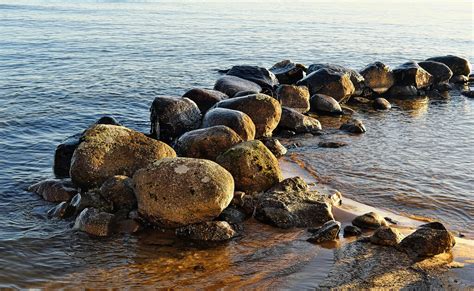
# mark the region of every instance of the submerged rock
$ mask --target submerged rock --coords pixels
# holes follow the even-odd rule
[[[223,241],[228,240],[236,236],[236,232],[228,222],[222,221],[211,221],[203,223],[188,225],[183,227],[177,228],[175,232],[178,237],[185,239],[200,241]]]
[[[342,73],[346,73],[349,74],[350,78],[351,81],[354,86],[355,90],[353,94],[357,95],[361,95],[365,86],[364,81],[364,77],[358,72],[352,69],[350,69],[340,65],[327,63],[323,64],[319,63],[321,64],[312,64],[308,67],[307,74],[309,74],[318,70],[321,69],[325,68],[331,70]]]
[[[214,219],[229,205],[232,200],[234,189],[234,180],[229,172],[217,164],[208,160],[188,158],[166,158],[157,161],[148,167],[137,171],[133,177],[138,205],[138,210],[141,216],[147,219],[150,223],[167,228],[173,228],[208,221]]]
[[[79,193],[72,198],[70,202],[70,207],[74,210],[75,216],[81,212],[86,208],[94,208],[100,211],[107,212],[113,212],[114,208],[113,203],[107,200],[100,194],[100,190],[96,189],[87,192]]]
[[[68,202],[63,201],[56,206],[51,209],[47,212],[47,217],[50,218],[60,218],[58,219],[68,218],[74,215],[74,209],[70,206]]]
[[[399,66],[395,69],[393,71],[395,78],[395,85],[402,86],[413,86],[417,89],[425,88],[433,84],[433,80],[434,80],[433,76],[426,71],[415,62],[414,61],[410,61]]]
[[[111,125],[96,125],[87,130],[83,136],[83,141],[75,151],[72,160],[70,173],[73,184],[82,189],[88,189],[99,187],[109,178],[116,175],[132,176],[135,171],[148,165],[154,161],[166,157],[174,157],[176,155],[173,149],[164,143],[147,137],[143,134],[124,127]]]
[[[277,126],[281,117],[281,106],[277,100],[265,94],[255,94],[221,101],[215,105],[218,108],[226,108],[240,111],[248,115],[254,123],[256,128],[255,138],[263,137],[267,137],[271,136],[273,131]]]
[[[124,210],[129,211],[137,207],[137,203],[133,188],[133,181],[127,176],[118,175],[110,178],[105,181],[100,188],[100,195],[106,200],[111,203],[112,203],[114,211]]]
[[[346,239],[346,237],[356,236],[360,236],[362,234],[362,230],[356,226],[351,225],[347,225],[344,229],[343,235]]]
[[[370,242],[374,244],[386,246],[396,246],[401,241],[403,237],[399,231],[390,227],[386,226],[382,226],[377,229],[376,230],[370,238]]]
[[[454,75],[450,80],[451,83],[460,84],[464,84],[469,82],[469,78],[467,76],[463,75]]]
[[[180,136],[185,132],[199,128],[200,126],[202,115],[196,103],[190,99],[185,97],[181,98],[163,96],[159,97],[156,97],[153,102],[150,109],[151,113],[150,117],[151,125],[151,136],[164,142],[169,143],[176,138]]]
[[[364,78],[365,86],[369,88],[373,91],[379,94],[382,94],[388,91],[390,87],[394,86],[395,80],[394,75],[390,67],[381,62],[375,62],[366,66],[360,73]]]
[[[246,114],[240,111],[224,108],[215,108],[208,111],[205,115],[202,122],[202,126],[203,128],[215,126],[219,125],[223,125],[228,127],[235,131],[241,137],[243,141],[254,140],[256,131],[255,125],[251,118]]]
[[[364,125],[361,120],[356,119],[352,119],[348,121],[340,126],[340,130],[343,130],[352,133],[360,134],[361,133],[365,133],[366,131],[366,129]]]
[[[329,241],[332,241],[337,239],[340,231],[341,226],[340,222],[334,220],[330,220],[324,224],[319,228],[315,229],[310,229],[309,231],[314,234],[306,241],[308,241],[314,243],[321,243]]]
[[[474,91],[468,90],[465,90],[461,91],[461,94],[465,96],[470,98],[474,98]]]
[[[260,92],[262,91],[262,87],[255,83],[235,76],[231,76],[227,75],[222,77],[217,80],[214,86],[214,90],[222,92],[230,97],[234,97],[236,93],[243,91]]]
[[[422,61],[424,62],[420,62],[417,64],[433,76],[433,84],[447,83],[453,75],[453,73],[449,67],[442,63],[433,61]]]
[[[301,113],[307,113],[310,109],[310,96],[308,88],[306,86],[284,85],[279,85],[276,91],[276,95],[282,106],[290,108],[295,110]]]
[[[389,101],[384,98],[379,97],[374,100],[373,105],[374,109],[381,110],[387,110],[391,109],[391,105]]]
[[[282,180],[282,175],[278,161],[269,149],[261,141],[255,140],[241,143],[231,148],[217,157],[216,161],[231,173],[235,180],[235,186],[236,190],[242,191],[249,193],[264,191],[272,186]]]
[[[270,70],[277,78],[280,84],[294,84],[303,78],[305,73],[304,69],[305,69],[303,65],[298,64],[294,63],[290,60],[284,60],[277,63],[270,68]]]
[[[29,187],[27,191],[35,193],[42,197],[45,200],[51,202],[58,202],[69,201],[73,196],[77,194],[77,189],[73,188],[73,186],[70,180],[50,179],[49,180],[45,180],[34,184]]]
[[[462,75],[467,76],[470,74],[471,70],[471,65],[469,61],[465,58],[460,57],[451,55],[449,55],[445,56],[433,57],[426,60],[427,61],[431,61],[443,63],[449,67],[453,73],[453,75]]]
[[[229,127],[222,125],[214,126],[190,131],[182,135],[177,141],[174,147],[178,155],[186,157],[214,160],[219,155],[233,146],[242,142],[241,137]]]
[[[328,148],[338,148],[349,145],[345,142],[335,141],[321,141],[323,142],[319,142],[318,145],[319,147]]]
[[[322,130],[320,122],[316,119],[312,117],[304,115],[290,108],[282,107],[282,112],[280,121],[278,126],[283,129],[291,130],[297,133],[309,133],[318,131]]]
[[[265,146],[278,158],[285,155],[287,152],[287,151],[286,147],[283,146],[278,139],[272,138],[265,138],[260,140],[264,143]]]
[[[261,67],[244,65],[239,65],[237,66],[233,66],[227,73],[227,75],[234,76],[253,82],[257,84],[268,93],[273,91],[275,86],[279,84],[278,80],[274,74],[270,71],[265,68]],[[257,91],[256,89],[252,91]]]
[[[355,217],[352,222],[353,225],[363,229],[376,229],[382,226],[388,226],[388,224],[383,217],[378,214],[374,212],[371,212]]]
[[[79,214],[75,221],[74,229],[82,231],[94,236],[101,236],[99,237],[109,236],[112,232],[113,229],[114,215],[106,212],[101,212],[94,208],[86,208]]]
[[[342,103],[346,101],[355,92],[355,88],[350,79],[350,75],[346,73],[337,72],[326,68],[322,68],[308,75],[303,79],[298,82],[297,85],[303,85],[308,86],[309,90],[312,95],[317,94],[324,94],[333,97],[338,102]]]
[[[222,100],[229,99],[227,95],[219,91],[206,89],[195,88],[186,92],[182,97],[186,97],[195,102],[202,114],[206,113],[213,105]]]
[[[416,87],[412,85],[407,86],[403,85],[395,85],[391,87],[387,93],[387,95],[391,96],[392,97],[409,97],[416,96],[418,95],[418,91]]]
[[[333,98],[329,96],[322,94],[316,94],[311,97],[310,101],[311,107],[311,111],[323,113],[327,113],[331,114],[342,115],[343,113],[342,109],[338,102]]]

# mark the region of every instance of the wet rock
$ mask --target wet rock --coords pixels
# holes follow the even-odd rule
[[[308,191],[309,187],[302,177],[296,176],[295,177],[287,178],[278,183],[269,189],[268,190],[267,192],[282,192],[301,191]]]
[[[365,86],[369,88],[373,91],[379,94],[382,94],[388,91],[390,87],[394,86],[395,80],[394,75],[390,67],[386,65],[381,62],[375,62],[366,66],[360,73],[364,78]]]
[[[280,130],[278,133],[279,136],[283,138],[290,138],[296,135],[296,132],[289,130]]]
[[[69,201],[75,194],[76,196],[77,191],[69,180],[49,179],[51,180],[45,180],[34,184],[29,187],[27,191],[35,193],[42,197],[45,200],[51,202],[58,202]]]
[[[216,161],[231,173],[235,180],[235,186],[236,190],[242,191],[249,193],[264,191],[272,186],[282,180],[282,175],[278,161],[271,151],[260,141],[255,140],[241,143],[231,148],[217,157]]]
[[[447,83],[453,75],[453,73],[449,67],[442,63],[433,61],[422,61],[424,62],[420,62],[417,64],[433,76],[433,83],[436,84],[443,83]]]
[[[391,96],[392,97],[407,97],[416,96],[418,95],[418,91],[415,86],[411,85],[407,86],[401,85],[394,85],[388,90],[387,95]]]
[[[106,212],[101,212],[94,208],[85,208],[79,215],[76,219],[73,229],[79,230],[87,233],[94,236],[98,236],[103,237],[111,235],[113,229],[114,215]]]
[[[311,95],[318,94],[324,94],[332,97],[338,102],[342,103],[346,101],[355,92],[355,88],[350,79],[350,75],[346,73],[337,72],[329,69],[323,68],[311,73],[297,83],[297,85],[303,85],[308,86]]]
[[[370,242],[374,244],[386,246],[396,246],[401,241],[403,237],[399,231],[395,229],[391,228],[387,226],[382,226],[377,229],[376,230],[370,238]]]
[[[179,156],[204,159],[215,160],[217,156],[242,141],[241,137],[229,127],[222,125],[214,126],[190,131],[182,135],[177,141],[174,147]]]
[[[114,223],[114,227],[113,231],[117,233],[129,234],[133,234],[143,229],[142,225],[136,220],[132,219],[123,219],[125,220],[120,220]]]
[[[247,216],[245,213],[234,206],[230,206],[225,209],[224,209],[220,215],[219,214],[218,220],[227,222],[230,224],[237,224],[241,223],[246,220]]]
[[[419,226],[417,230],[403,239],[399,245],[400,249],[404,251],[412,257],[419,258],[434,256],[451,250],[455,244],[455,238],[444,226],[444,225],[438,222],[433,222]]]
[[[261,139],[261,140],[268,149],[278,158],[285,155],[287,152],[287,151],[286,147],[283,146],[278,139],[272,138],[263,138],[265,139]]]
[[[311,110],[311,111],[323,113],[334,114],[339,115],[343,114],[342,108],[336,100],[330,96],[325,95],[321,94],[315,94],[310,98]]]
[[[391,105],[389,101],[384,98],[379,97],[374,100],[373,105],[374,109],[381,110],[387,110],[391,109]]]
[[[421,67],[414,61],[410,61],[399,66],[395,69],[393,71],[395,78],[395,84],[399,86],[413,86],[418,89],[425,88],[433,84],[433,80],[434,80],[433,76]]]
[[[361,120],[356,119],[352,119],[348,121],[340,126],[340,130],[346,131],[352,133],[360,134],[361,133],[365,133],[366,131],[366,129],[364,125]]]
[[[435,90],[438,90],[440,92],[444,92],[449,91],[453,89],[453,86],[449,83],[440,83],[433,86],[434,91]]]
[[[74,215],[74,209],[70,206],[68,202],[63,201],[48,211],[47,216],[49,218],[60,218],[58,219],[68,218]]]
[[[282,107],[282,112],[280,121],[278,126],[283,129],[291,130],[297,133],[309,133],[318,131],[322,130],[320,122],[316,119],[309,116],[304,115],[290,108]]]
[[[186,92],[182,97],[186,97],[195,102],[202,114],[206,112],[215,104],[220,101],[228,98],[228,96],[220,91],[204,89],[195,88]]]
[[[255,83],[235,76],[226,75],[222,77],[217,80],[214,86],[214,90],[222,92],[230,97],[234,97],[235,94],[241,91],[245,91],[260,92],[262,91],[262,87]]]
[[[116,175],[122,175],[131,176],[135,171],[148,165],[154,161],[166,157],[172,157],[176,156],[174,150],[163,142],[149,138],[143,134],[124,127],[111,125],[95,125],[86,131],[83,136],[83,141],[75,151],[72,160],[70,173],[73,184],[82,189],[88,189],[99,187],[109,178]]]
[[[332,205],[334,206],[338,206],[342,205],[342,193],[341,193],[337,190],[332,193],[328,195],[329,200]]]
[[[183,227],[177,228],[175,232],[179,238],[200,241],[223,241],[231,239],[237,235],[236,231],[227,222],[223,221],[210,221],[204,223],[188,225]]]
[[[260,93],[261,92],[251,91],[241,91],[237,92],[233,97],[235,98],[236,97],[240,97],[245,96],[252,95]]]
[[[248,115],[254,123],[256,128],[255,138],[263,137],[267,137],[271,136],[273,131],[277,126],[281,117],[281,106],[277,100],[265,94],[255,94],[221,101],[215,105],[218,108],[226,108],[240,111]]]
[[[278,80],[274,74],[270,71],[265,68],[259,67],[257,66],[239,65],[237,66],[233,66],[227,73],[227,75],[234,76],[253,82],[257,84],[267,93],[273,92],[275,86],[279,84]],[[258,91],[257,89],[252,91]]]
[[[378,214],[373,212],[371,212],[355,217],[352,222],[353,225],[363,229],[376,229],[382,226],[387,226],[388,224],[383,217]]]
[[[156,97],[153,102],[150,109],[151,113],[150,117],[151,125],[151,136],[164,142],[169,143],[176,138],[188,131],[196,129],[200,127],[202,115],[196,103],[190,99],[185,97],[181,98],[162,96],[160,97]]]
[[[307,113],[310,109],[310,96],[308,88],[306,86],[286,85],[279,85],[276,91],[276,95],[282,106],[290,108],[295,110],[301,113]]]
[[[100,190],[96,189],[87,192],[79,193],[72,198],[70,202],[70,207],[74,210],[75,216],[81,212],[86,208],[94,208],[104,212],[113,212],[114,208],[113,207],[113,203],[103,198],[100,193]]]
[[[110,203],[112,203],[114,211],[122,210],[126,210],[128,212],[137,207],[137,203],[133,188],[133,181],[129,177],[125,176],[118,175],[110,178],[105,181],[100,188],[100,195],[106,200]]]
[[[331,204],[325,196],[316,191],[302,190],[300,186],[288,187],[288,185],[280,187],[276,186],[273,190],[265,192],[259,198],[255,213],[255,218],[262,222],[281,228],[304,227],[309,227],[322,224],[333,219]],[[284,184],[288,182],[281,182]]]
[[[368,104],[372,102],[370,99],[363,97],[353,97],[350,99],[350,103],[359,104]]]
[[[256,130],[255,125],[251,118],[246,114],[240,111],[224,108],[215,108],[208,111],[205,115],[202,122],[202,127],[205,128],[219,125],[223,125],[228,127],[235,131],[242,139],[244,141],[252,140],[255,138],[255,134]]]
[[[232,201],[234,190],[234,180],[229,172],[217,164],[208,160],[188,158],[166,158],[157,161],[148,167],[137,171],[133,178],[140,216],[144,217],[151,223],[166,228],[173,228],[211,220],[218,216]]]
[[[336,240],[338,237],[340,230],[341,226],[340,222],[334,220],[330,220],[324,224],[319,228],[315,229],[310,229],[309,231],[314,234],[307,240],[308,242],[317,243],[321,243]]]
[[[346,237],[356,236],[360,236],[362,233],[361,229],[355,226],[351,225],[347,225],[344,229],[343,235],[346,239]]]
[[[308,67],[307,74],[309,74],[318,70],[321,69],[325,68],[331,70],[342,73],[346,73],[349,74],[351,82],[353,83],[355,90],[353,94],[356,95],[361,95],[365,86],[364,81],[364,77],[358,72],[352,69],[347,68],[343,66],[335,64],[326,63],[324,64],[313,64]]]
[[[469,78],[467,76],[461,75],[454,75],[450,80],[451,83],[460,84],[464,84],[469,82]]]
[[[323,142],[319,142],[318,145],[319,147],[328,148],[339,148],[345,146],[349,145],[348,144],[344,142],[336,141],[321,141]]]
[[[305,75],[304,66],[294,63],[290,60],[284,60],[279,62],[272,66],[269,70],[275,75],[278,80],[280,84],[294,84],[298,81],[302,79]]]
[[[461,94],[465,96],[470,98],[474,98],[474,91],[468,90],[465,90],[461,91]]]
[[[449,67],[453,73],[453,75],[461,75],[468,76],[470,73],[471,69],[471,65],[469,61],[465,58],[460,57],[451,55],[446,55],[448,56],[442,56],[430,58],[425,61],[431,61],[443,63]]]

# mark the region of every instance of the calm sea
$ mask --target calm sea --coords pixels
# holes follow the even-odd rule
[[[284,276],[316,251],[315,247],[298,240],[295,233],[267,231],[259,226],[251,227],[247,237],[213,249],[197,249],[160,243],[151,235],[92,240],[69,230],[69,222],[48,221],[43,214],[51,206],[23,189],[39,180],[52,177],[51,165],[55,146],[64,138],[82,130],[104,114],[112,114],[130,128],[147,132],[149,128],[149,107],[154,97],[160,95],[181,95],[192,87],[212,87],[219,70],[238,64],[251,64],[269,67],[278,61],[288,58],[301,63],[331,62],[359,69],[378,59],[393,66],[409,60],[421,60],[435,55],[453,54],[465,56],[473,62],[473,8],[471,2],[441,1],[412,2],[272,1],[157,1],[153,3],[132,3],[128,1],[75,3],[10,1],[0,0],[0,285],[20,287],[71,284],[98,286],[118,286],[144,284],[164,287],[201,286],[217,287],[239,282],[256,283]],[[301,147],[292,151],[317,171],[321,182],[360,202],[394,211],[442,220],[454,230],[473,236],[474,199],[474,101],[453,93],[446,98],[434,98],[398,103],[391,112],[377,113],[363,110],[358,113],[369,131],[363,136],[337,135],[299,139]],[[320,149],[316,145],[322,138],[348,141],[349,146],[338,149]]]

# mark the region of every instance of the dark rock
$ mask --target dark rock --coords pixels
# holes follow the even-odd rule
[[[228,98],[228,96],[220,91],[204,89],[195,88],[186,92],[182,97],[186,97],[195,102],[202,114],[206,112],[215,104],[220,101]]]
[[[295,177],[287,178],[270,188],[267,192],[282,192],[301,191],[308,191],[309,187],[302,177],[296,176]]]
[[[347,68],[343,66],[335,64],[326,63],[324,64],[312,64],[309,66],[307,70],[307,74],[309,74],[318,70],[321,69],[325,68],[331,70],[342,73],[346,73],[349,74],[351,82],[352,82],[355,88],[355,90],[353,94],[357,95],[361,95],[365,86],[364,82],[364,78],[361,74],[356,71],[352,69]]]
[[[69,177],[70,166],[72,157],[75,150],[81,142],[80,139],[83,133],[78,133],[63,140],[56,148],[55,152],[53,168],[54,174],[57,178],[65,178]]]
[[[49,218],[58,218],[62,219],[64,218],[68,218],[74,215],[74,209],[70,206],[68,202],[63,201],[48,211],[47,216]]]
[[[99,237],[109,236],[112,232],[113,229],[114,215],[106,212],[101,212],[94,208],[86,208],[77,217],[74,225],[74,229],[82,231],[94,236],[101,236]]]
[[[332,97],[338,102],[342,103],[346,101],[355,92],[355,88],[350,79],[350,75],[347,73],[336,72],[336,71],[324,68],[311,73],[297,83],[297,85],[304,85],[308,87],[311,95],[318,94],[324,94]]]
[[[240,111],[224,108],[215,108],[208,111],[205,115],[202,122],[202,128],[210,127],[218,125],[223,125],[228,127],[235,131],[238,135],[239,134],[243,141],[253,140],[255,138],[255,134],[256,130],[255,125],[251,118],[246,114]]]
[[[380,97],[375,99],[373,105],[374,109],[381,110],[387,110],[391,109],[391,105],[389,101],[384,98],[383,98]]]
[[[188,131],[196,129],[200,127],[202,115],[196,103],[190,99],[185,97],[181,98],[169,97],[164,96],[160,97],[156,97],[153,102],[150,109],[151,113],[150,117],[151,125],[151,136],[164,142],[169,143],[176,138]]]
[[[353,97],[349,99],[350,103],[359,104],[368,104],[372,102],[373,101],[369,99],[364,97]]]
[[[388,90],[387,95],[388,95],[392,97],[407,97],[416,96],[418,95],[418,91],[415,87],[411,85],[407,86],[401,85],[394,85]]]
[[[118,126],[122,126],[121,122],[118,121],[115,117],[107,115],[100,117],[94,124],[94,125],[101,124],[114,125]]]
[[[433,76],[421,67],[414,61],[410,61],[399,66],[395,69],[393,71],[395,78],[395,84],[399,86],[413,86],[418,89],[425,88],[433,84],[433,80],[434,80]]]
[[[373,91],[379,94],[382,94],[388,91],[390,87],[394,86],[395,80],[394,75],[391,69],[386,65],[381,62],[375,62],[366,66],[360,73],[364,78],[365,86],[369,88]]]
[[[391,228],[387,226],[382,226],[377,229],[376,230],[370,238],[370,242],[374,244],[386,246],[396,246],[401,241],[403,237],[399,231],[395,229]]]
[[[236,190],[243,191],[247,193],[252,193],[266,190],[276,183],[282,180],[282,175],[278,161],[271,151],[260,141],[255,140],[241,143],[231,148],[217,157],[216,161],[230,172],[234,178]]]
[[[356,236],[360,236],[362,233],[361,229],[355,226],[351,225],[347,225],[344,229],[344,231],[343,236],[346,237]]]
[[[232,96],[234,97],[232,98],[245,96],[257,94],[261,92],[251,91],[240,91],[234,94],[236,95]]]
[[[290,138],[296,135],[296,132],[289,130],[283,130],[279,131],[279,136],[283,138]]]
[[[64,180],[52,179],[50,180],[45,180],[32,185],[28,189],[29,192],[35,193],[41,196],[45,200],[51,202],[58,202],[69,201],[77,192],[77,190],[73,188],[72,183],[68,180]]]
[[[75,216],[81,212],[86,208],[94,208],[104,212],[111,212],[114,210],[113,203],[106,200],[100,195],[100,190],[91,190],[90,191],[76,194],[71,200],[69,206],[74,210]]]
[[[321,94],[315,94],[310,98],[311,110],[311,111],[323,113],[334,114],[339,115],[343,114],[342,108],[341,107],[337,101],[333,98],[329,96]]]
[[[274,74],[265,68],[255,66],[241,65],[233,66],[227,73],[227,75],[234,76],[253,82],[257,84],[264,89],[265,92],[268,93],[273,92],[275,86],[279,84],[278,80]],[[258,91],[257,89],[252,91]]]
[[[133,181],[129,177],[125,176],[118,175],[110,178],[105,181],[100,188],[100,193],[103,198],[109,202],[112,203],[114,211],[122,210],[126,210],[128,212],[137,207],[137,201],[134,193],[133,186]]]
[[[435,90],[438,90],[440,92],[444,92],[449,91],[453,89],[452,85],[449,83],[440,83],[433,86],[434,91]]]
[[[265,138],[261,140],[268,149],[278,158],[285,155],[287,153],[287,149],[282,145],[278,139],[272,138]]]
[[[278,80],[280,84],[294,84],[305,76],[304,66],[294,63],[290,60],[284,60],[277,63],[270,68],[270,71],[275,75]]]
[[[237,234],[230,224],[224,221],[210,221],[204,223],[188,225],[183,227],[177,228],[175,232],[179,238],[200,241],[223,241],[228,240],[236,236]]]
[[[323,142],[319,142],[318,145],[319,147],[328,148],[339,148],[345,146],[349,145],[348,144],[344,142],[336,141],[321,141]]]
[[[324,224],[319,228],[311,230],[311,228],[309,231],[314,234],[307,241],[314,243],[321,243],[329,241],[332,241],[337,239],[340,231],[341,226],[340,222],[334,220],[330,220]]]
[[[328,198],[330,202],[333,206],[338,206],[342,205],[342,193],[336,190],[332,194],[328,194]]]
[[[307,113],[310,109],[310,96],[308,88],[306,86],[286,85],[279,85],[276,91],[276,95],[282,106],[286,107],[291,108],[301,113]]]
[[[132,219],[123,219],[125,220],[120,220],[114,223],[114,226],[113,231],[117,233],[132,234],[137,232],[141,230],[142,229],[142,225],[136,220]]]
[[[454,75],[450,80],[451,83],[460,84],[464,84],[469,82],[469,78],[467,76],[461,75]]]
[[[241,223],[246,220],[247,216],[245,213],[234,206],[230,206],[225,209],[222,212],[219,216],[217,220],[229,222],[227,223],[231,224],[237,224]]]
[[[371,212],[355,217],[352,222],[353,225],[363,229],[376,229],[382,226],[386,226],[388,225],[384,218],[378,214],[373,212]]]
[[[238,77],[226,75],[218,79],[214,85],[214,89],[224,93],[230,97],[234,97],[236,93],[243,91],[261,92],[262,88],[258,84]]]
[[[461,91],[461,94],[465,96],[470,98],[474,98],[474,91],[468,90],[465,90]]]
[[[164,228],[173,228],[208,221],[217,217],[232,201],[234,190],[234,180],[229,172],[217,164],[208,160],[188,158],[166,158],[157,161],[148,167],[138,170],[133,177],[135,193],[138,203],[138,209],[140,216],[145,218],[151,223]]]
[[[366,131],[366,129],[364,125],[361,120],[356,119],[352,119],[348,121],[340,126],[340,130],[346,131],[352,133],[360,134],[361,133],[365,133]]]
[[[316,119],[309,116],[304,115],[290,108],[282,107],[282,112],[280,121],[278,126],[283,129],[291,130],[297,133],[309,133],[318,131],[322,130],[320,122]]]
[[[174,148],[179,156],[212,160],[215,160],[217,156],[224,152],[233,146],[242,142],[241,137],[229,127],[222,125],[214,126],[190,131],[182,135],[175,144]]]
[[[469,75],[471,70],[471,66],[468,60],[465,58],[460,57],[451,55],[446,55],[448,56],[443,56],[435,57],[427,59],[427,61],[431,61],[443,63],[449,67],[453,73],[453,75],[462,75],[467,76]]]
[[[422,61],[424,62],[420,62],[417,64],[433,76],[433,83],[436,84],[443,83],[447,83],[453,75],[453,73],[449,67],[442,63],[433,61]]]

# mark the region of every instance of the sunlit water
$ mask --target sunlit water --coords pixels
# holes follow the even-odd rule
[[[242,286],[279,286],[286,275],[298,272],[306,262],[322,252],[319,248],[306,243],[300,231],[283,232],[249,223],[242,238],[214,248],[204,248],[191,245],[175,245],[155,233],[98,240],[70,231],[70,222],[46,220],[44,213],[51,205],[24,190],[29,184],[52,176],[51,166],[55,146],[64,138],[82,130],[103,114],[113,114],[127,126],[142,131],[149,131],[149,107],[154,97],[160,95],[181,95],[191,87],[211,87],[218,76],[216,70],[244,63],[269,67],[279,60],[288,58],[307,64],[314,62],[333,62],[359,69],[369,62],[380,60],[394,66],[410,59],[421,60],[432,56],[450,53],[465,56],[473,61],[472,3],[468,2],[393,3],[268,1],[255,3],[192,1],[169,1],[157,3],[111,3],[63,4],[43,2],[15,4],[0,1],[0,43],[0,284],[10,286],[60,286],[70,284],[107,287],[145,284],[163,287],[184,286],[220,287],[230,283]],[[360,136],[336,135],[298,139],[302,146],[292,151],[316,170],[321,183],[340,190],[347,196],[370,205],[442,220],[454,229],[472,235],[473,218],[474,112],[474,101],[453,93],[449,98],[401,103],[390,112],[378,113],[358,110],[368,129],[367,134]],[[316,146],[321,139],[345,140],[350,146],[338,149],[321,149]],[[302,277],[301,286],[310,286],[318,277],[316,268]],[[329,128],[338,121],[322,119],[323,124]]]

